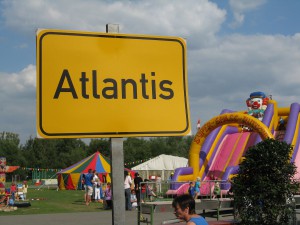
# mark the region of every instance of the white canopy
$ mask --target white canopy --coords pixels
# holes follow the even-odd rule
[[[132,168],[132,170],[174,170],[177,168],[182,167],[186,167],[188,163],[188,159],[181,157],[163,154],[156,157],[138,165]]]

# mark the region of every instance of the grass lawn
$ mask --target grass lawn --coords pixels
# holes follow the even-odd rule
[[[89,206],[86,206],[84,200],[84,191],[78,190],[59,190],[59,191],[52,189],[40,189],[40,190],[33,188],[28,188],[27,198],[31,202],[31,207],[19,207],[16,211],[6,212],[0,211],[0,216],[9,215],[15,215],[38,214],[60,213],[77,212],[98,212],[103,210],[103,207],[101,203],[92,202]]]

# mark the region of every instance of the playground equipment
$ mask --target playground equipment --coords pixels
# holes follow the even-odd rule
[[[243,158],[248,148],[267,138],[274,138],[281,141],[284,141],[294,146],[293,153],[291,160],[297,167],[297,172],[296,178],[300,178],[300,155],[299,146],[300,106],[297,102],[292,104],[288,108],[278,108],[275,100],[270,99],[262,92],[253,92],[246,101],[248,110],[237,112],[230,110],[224,109],[219,116],[214,117],[205,124],[198,130],[190,147],[189,160],[189,167],[181,168],[177,168],[172,181],[183,182],[194,181],[198,176],[203,181],[211,180],[210,176],[218,180],[226,181],[238,172],[238,165]],[[182,185],[173,185],[167,194],[180,194],[186,192],[189,184],[186,183]],[[203,184],[201,190],[201,194],[206,195],[212,191]],[[220,186],[222,190],[229,190],[229,185],[224,184]]]
[[[0,157],[0,195],[1,195],[5,194],[5,190],[6,174],[5,176],[6,170],[6,158],[4,157]]]

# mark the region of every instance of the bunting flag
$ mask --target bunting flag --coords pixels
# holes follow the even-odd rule
[[[147,158],[149,159],[137,160],[132,162],[128,162],[124,164],[126,166],[139,164],[147,161],[153,158]]]
[[[33,168],[21,167],[20,169],[24,170],[33,171],[43,171],[58,172],[62,170],[63,169],[56,169],[42,168]]]
[[[62,169],[54,168],[37,168],[29,167],[11,166],[6,166],[6,172],[12,172],[18,169],[29,171],[43,171],[58,172],[62,171]],[[126,166],[130,166],[142,163],[147,161],[153,158],[149,158],[148,159],[136,160],[131,162],[127,162],[123,164]],[[106,161],[110,164],[109,160],[108,160],[102,155],[101,155],[105,161]]]

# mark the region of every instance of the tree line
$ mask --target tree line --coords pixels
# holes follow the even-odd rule
[[[42,139],[30,137],[24,144],[20,144],[20,139],[18,134],[9,132],[0,132],[0,157],[6,157],[7,165],[11,165],[23,167],[38,168],[45,168],[62,169],[67,167],[98,151],[108,159],[110,159],[110,140],[105,138],[97,139],[92,139],[88,145],[80,139]],[[180,137],[164,137],[142,138],[131,137],[124,139],[123,145],[124,153],[124,163],[130,168],[138,164],[146,159],[152,158],[162,154],[177,156],[188,158],[189,151],[193,136]],[[140,162],[135,164],[133,163],[139,161]]]

